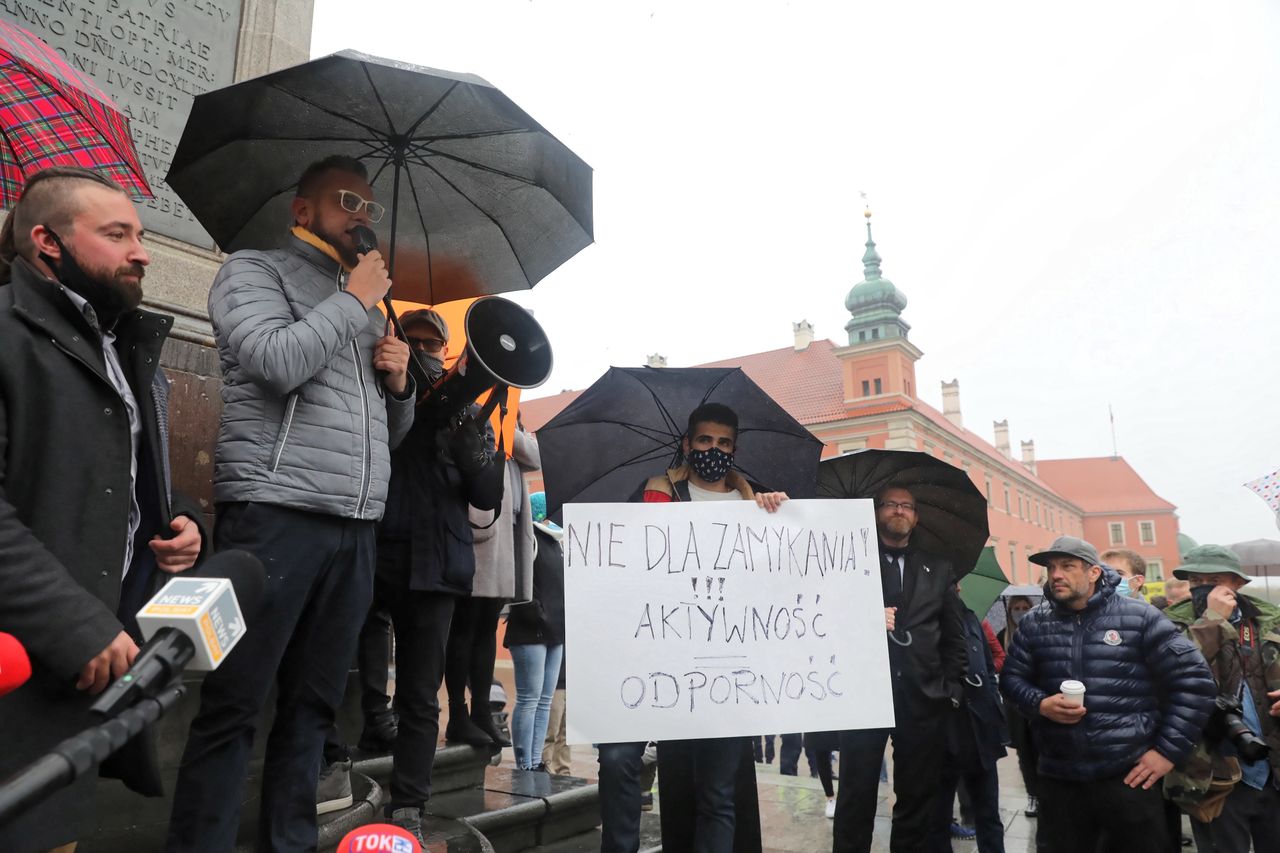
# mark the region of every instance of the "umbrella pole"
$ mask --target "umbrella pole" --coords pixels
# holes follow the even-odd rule
[[[388,274],[394,288],[394,273],[399,190],[401,165],[403,149],[398,147],[396,154],[393,188],[391,231],[389,245]],[[388,318],[398,338],[407,342],[407,337],[394,308],[390,291],[382,299]],[[427,374],[417,354],[410,347],[410,357],[417,365],[423,376]]]

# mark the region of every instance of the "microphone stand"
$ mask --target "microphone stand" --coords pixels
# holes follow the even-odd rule
[[[153,697],[144,697],[111,720],[90,728],[59,743],[51,751],[11,777],[0,786],[0,826],[16,817],[24,810],[95,769],[109,756],[118,750],[175,705],[187,689],[176,679]]]

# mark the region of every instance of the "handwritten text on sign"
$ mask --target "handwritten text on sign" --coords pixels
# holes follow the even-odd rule
[[[674,739],[893,726],[893,717],[873,509],[870,501],[788,501],[773,515],[746,501],[656,504],[584,504],[565,507],[566,646],[570,741],[578,743]]]

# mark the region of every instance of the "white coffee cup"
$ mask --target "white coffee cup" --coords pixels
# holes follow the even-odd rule
[[[1068,703],[1078,706],[1083,706],[1084,699],[1084,695],[1086,691],[1085,685],[1081,682],[1076,680],[1066,680],[1061,683],[1060,691]]]

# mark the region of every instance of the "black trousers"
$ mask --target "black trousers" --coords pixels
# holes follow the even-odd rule
[[[978,853],[1004,853],[1004,828],[998,805],[999,782],[995,763],[990,768],[962,774],[951,766],[944,769],[934,801],[928,850],[932,853],[951,853],[950,823],[953,818],[953,799],[960,793],[962,818],[961,822],[974,827],[977,833],[976,842]]]
[[[781,743],[778,754],[779,768],[780,775],[797,776],[799,761],[802,751],[802,735],[798,733],[782,734],[780,738]]]
[[[489,716],[489,696],[496,660],[496,632],[500,613],[504,603],[504,599],[463,597],[458,599],[448,637],[448,653],[446,657],[445,680],[450,704],[456,706],[465,702],[465,691],[469,688],[472,699],[471,714],[476,718]]]
[[[439,736],[439,691],[445,671],[446,650],[452,616],[459,597],[448,594],[408,590],[410,547],[408,543],[381,541],[378,548],[378,569],[375,590],[375,606],[386,607],[395,634],[397,671],[395,709],[399,717],[398,733],[393,749],[393,764],[390,785],[391,808],[420,807],[430,798],[432,769]]]
[[[822,785],[825,794],[829,799],[835,795],[833,780],[831,756],[832,752],[839,748],[839,740],[837,731],[805,733],[803,737],[804,748],[812,774],[816,773]]]
[[[377,583],[375,581],[375,598],[359,636],[357,658],[361,687],[361,704],[365,726],[373,725],[389,714],[391,700],[387,692],[392,630],[388,604],[385,595],[380,596]]]
[[[1156,784],[1149,791],[1124,785],[1123,774],[1106,779],[1091,781],[1070,781],[1039,776],[1040,825],[1047,850],[1057,853],[1077,853],[1081,851],[1097,851],[1101,853],[1167,853],[1170,845],[1161,784]]]
[[[915,708],[905,701],[897,700],[896,705],[898,724],[894,729],[855,730],[840,733],[839,784],[833,830],[833,853],[866,853],[871,847],[880,771],[887,740],[892,736],[894,751],[893,783],[896,800],[893,810],[890,849],[894,853],[918,853],[926,847],[933,801],[939,783],[944,745],[944,715],[953,711],[941,702]]]
[[[232,653],[202,683],[200,709],[192,723],[179,770],[166,850],[227,852],[235,847],[244,785],[258,718],[273,683],[278,693],[275,719],[266,745],[256,849],[276,853],[314,850],[317,842],[315,795],[323,742],[333,726],[355,652],[357,635],[371,598],[375,549],[373,522],[350,520],[252,502],[220,505],[214,538],[217,549],[243,548],[261,559],[267,571],[262,611]]]
[[[1280,792],[1270,785],[1260,791],[1239,782],[1226,800],[1221,815],[1208,824],[1192,820],[1193,833],[1199,853],[1249,853],[1251,841],[1254,853],[1277,853],[1280,849]]]

